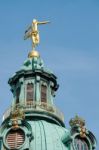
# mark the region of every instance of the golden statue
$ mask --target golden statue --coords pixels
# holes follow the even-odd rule
[[[33,19],[31,27],[30,25],[29,27],[25,32],[24,40],[25,39],[26,41],[27,38],[31,38],[32,40],[32,46],[34,50],[37,44],[38,45],[40,41],[39,33],[38,29],[38,25],[45,24],[49,23],[49,21],[40,22],[35,19]]]

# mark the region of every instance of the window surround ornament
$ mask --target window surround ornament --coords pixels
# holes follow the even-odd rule
[[[6,138],[8,134],[11,130],[16,131],[21,130],[23,132],[24,136],[24,141],[22,145],[20,145],[20,147],[16,149],[20,149],[20,148],[24,149],[29,148],[29,141],[30,143],[32,139],[33,141],[34,137],[31,126],[30,125],[26,120],[20,120],[19,118],[18,123],[19,127],[15,130],[16,129],[13,129],[12,125],[12,121],[11,119],[8,125],[10,128],[7,129],[4,134],[3,139],[4,146],[8,149],[9,149],[9,147],[6,141]]]
[[[90,131],[86,129],[85,124],[85,120],[80,117],[77,115],[75,117],[71,119],[69,123],[71,127],[71,130],[70,130],[73,141],[72,140],[72,145],[74,149],[74,150],[94,150],[96,146],[96,140],[94,136]],[[87,147],[86,147],[87,149],[82,148],[84,149],[78,149],[77,149],[75,141],[76,142],[77,142],[78,145],[78,142],[75,140],[78,139],[79,141],[79,143],[78,148],[80,147],[81,148],[81,146],[84,147],[86,142]]]

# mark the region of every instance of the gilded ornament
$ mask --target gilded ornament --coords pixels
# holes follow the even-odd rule
[[[84,120],[80,117],[76,115],[75,118],[71,119],[69,123],[71,127],[77,125],[81,126],[81,127],[85,126],[85,120]]]
[[[35,47],[39,44],[40,40],[39,34],[38,25],[46,24],[50,22],[48,21],[46,21],[40,22],[35,19],[34,20],[33,18],[32,25],[28,27],[28,28],[25,32],[24,40],[25,39],[26,41],[27,38],[31,38],[32,42],[32,48],[35,49]]]
[[[29,51],[28,57],[31,58],[36,57],[40,57],[40,55],[38,51],[34,50],[33,49],[30,53]]]

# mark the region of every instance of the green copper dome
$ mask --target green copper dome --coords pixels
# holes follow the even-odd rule
[[[69,144],[65,145],[63,141],[64,137],[67,138],[67,144],[70,139],[70,131],[65,128],[63,115],[54,104],[53,99],[55,97],[55,93],[58,88],[57,79],[57,78],[53,73],[53,72],[46,68],[41,57],[31,57],[33,58],[28,58],[24,63],[20,70],[15,73],[9,80],[8,83],[10,84],[12,93],[13,93],[13,101],[11,107],[4,113],[2,126],[2,130],[1,135],[4,134],[4,138],[3,139],[5,147],[5,148],[12,149],[26,149],[45,150],[52,149],[59,150],[64,149],[64,150],[69,148]],[[21,144],[20,143],[18,139],[12,140],[15,135],[20,138]],[[16,141],[18,143],[15,145]]]

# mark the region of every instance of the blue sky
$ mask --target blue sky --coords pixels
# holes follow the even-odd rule
[[[60,87],[57,93],[55,100],[56,105],[61,109],[65,116],[65,123],[68,129],[69,125],[68,124],[69,120],[77,114],[85,119],[87,128],[91,130],[95,135],[98,141],[99,139],[99,76],[99,1],[97,0],[47,0],[35,0],[37,1],[31,0],[13,0],[8,1],[6,0],[0,0],[0,63],[1,67],[0,74],[0,101],[1,105],[0,112],[0,117],[2,114],[9,106],[12,100],[12,96],[9,85],[7,83],[8,79],[15,71],[19,70],[27,56],[28,53],[31,49],[31,43],[29,40],[25,41],[23,40],[24,32],[29,24],[31,24],[33,17],[41,21],[44,20],[48,20],[52,22],[47,25],[43,25],[39,27],[41,40],[40,44],[37,48],[41,55],[44,61],[46,66],[50,68],[57,76]],[[99,145],[97,148],[99,149]]]

